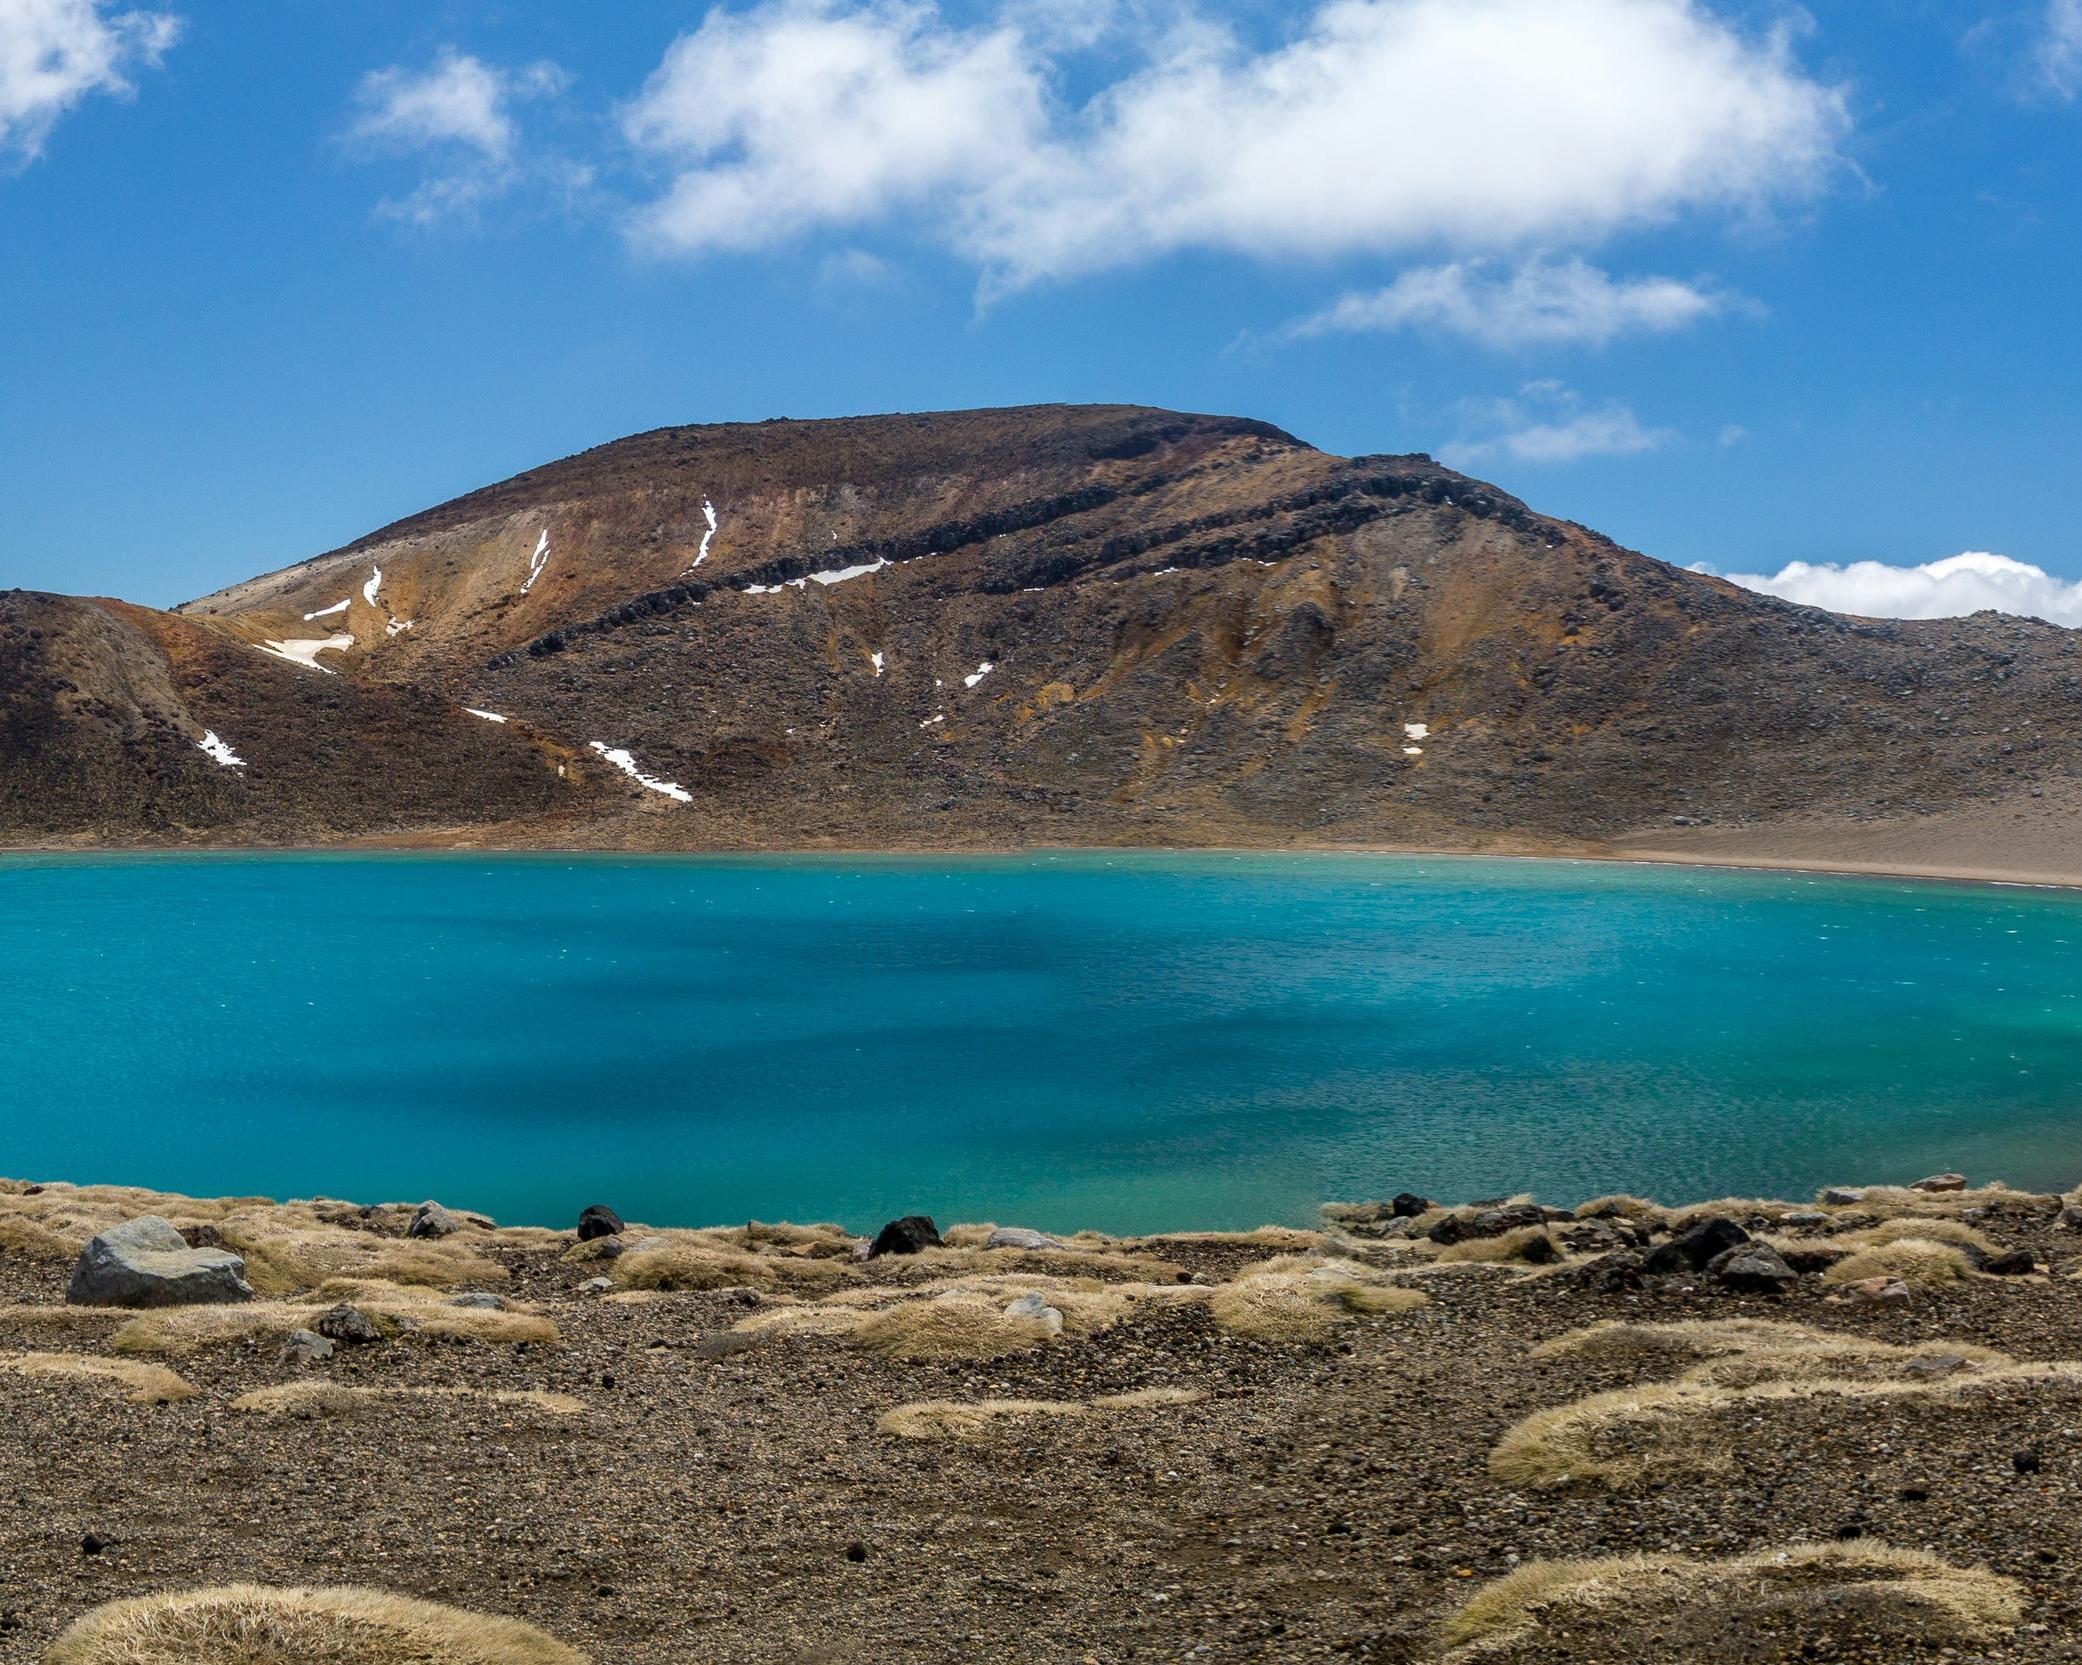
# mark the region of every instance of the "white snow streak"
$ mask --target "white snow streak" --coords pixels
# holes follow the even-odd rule
[[[504,724],[508,722],[508,718],[503,715],[477,708],[464,707],[463,710],[468,714],[498,724]]]
[[[549,553],[549,534],[545,527],[541,533],[536,548],[531,556],[529,573],[519,593],[524,597],[528,594],[546,566]]]
[[[680,803],[692,803],[692,794],[675,783],[665,782],[642,772],[632,755],[626,749],[612,748],[597,740],[589,743],[591,749],[626,775],[648,789],[669,797]]]
[[[830,571],[816,572],[803,577],[770,585],[747,585],[743,593],[754,595],[777,593],[784,588],[804,589],[813,582],[821,586],[832,586],[876,573],[895,564],[884,557],[873,562]]]
[[[245,760],[236,754],[232,747],[213,731],[207,731],[197,745],[222,767],[245,767]]]
[[[341,601],[331,606],[303,615],[304,622],[309,622],[343,612],[351,605],[351,598]]]
[[[875,676],[879,678],[883,674],[885,666],[884,654],[879,650],[871,654],[871,662],[873,666]]]
[[[922,730],[945,722],[945,714],[941,713],[923,721],[919,725]]]
[[[1412,741],[1421,741],[1427,738],[1430,732],[1428,724],[1421,722],[1410,722],[1402,725],[1407,738]]]
[[[365,600],[370,606],[378,605],[378,594],[382,577],[380,566],[372,568],[372,577],[363,585],[362,593]]]
[[[966,687],[973,688],[996,669],[991,661],[983,661],[975,672],[963,678]]]
[[[336,674],[331,668],[317,663],[316,656],[321,651],[350,649],[357,645],[355,637],[351,633],[340,632],[321,639],[268,640],[258,645],[261,652],[329,675]]]

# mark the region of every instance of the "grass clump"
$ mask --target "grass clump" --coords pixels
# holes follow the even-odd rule
[[[1434,1258],[1441,1263],[1479,1262],[1499,1264],[1525,1263],[1536,1244],[1545,1246],[1539,1257],[1546,1264],[1564,1258],[1565,1252],[1545,1226],[1527,1226],[1489,1237],[1468,1239],[1440,1248]]]
[[[275,1385],[245,1393],[232,1401],[231,1409],[252,1414],[309,1419],[350,1417],[370,1410],[387,1400],[437,1400],[468,1401],[542,1411],[554,1415],[576,1415],[586,1410],[583,1402],[570,1396],[534,1390],[483,1390],[464,1387],[363,1387],[312,1378]]]
[[[129,1403],[151,1405],[173,1404],[195,1397],[199,1390],[169,1368],[136,1360],[67,1354],[35,1353],[0,1357],[0,1371],[35,1380],[108,1382],[125,1389],[124,1398]]]
[[[1650,1628],[1660,1636],[1695,1634],[1701,1643],[1717,1631],[1794,1625],[1803,1632],[1824,1615],[1856,1611],[1880,1621],[1903,1640],[1975,1641],[2016,1625],[2024,1612],[2020,1585],[1983,1569],[1957,1567],[1925,1552],[1866,1540],[1843,1544],[1799,1544],[1718,1560],[1644,1555],[1531,1563],[1479,1589],[1441,1629],[1454,1660],[1519,1653],[1545,1658],[1550,1638],[1566,1633],[1573,1653]]]
[[[137,1355],[180,1355],[251,1338],[286,1337],[291,1330],[306,1328],[329,1307],[342,1302],[353,1304],[389,1336],[412,1330],[430,1337],[506,1345],[558,1343],[561,1334],[548,1318],[526,1310],[458,1307],[433,1290],[368,1279],[334,1279],[298,1299],[156,1309],[139,1314],[118,1328],[109,1344],[116,1352]]]
[[[858,1276],[851,1268],[830,1258],[761,1252],[691,1235],[668,1240],[662,1247],[624,1254],[612,1263],[610,1275],[621,1288],[681,1292],[703,1292],[735,1287],[766,1289],[831,1289]]]
[[[524,1623],[364,1589],[276,1588],[236,1585],[122,1600],[96,1609],[70,1626],[44,1654],[45,1665],[300,1665],[589,1665],[584,1656]]]
[[[1876,1277],[1897,1279],[1914,1290],[1936,1291],[1974,1276],[1974,1267],[1964,1251],[1956,1245],[1921,1236],[1902,1236],[1881,1244],[1860,1249],[1826,1269],[1821,1278],[1826,1285],[1842,1285]]]
[[[1199,1402],[1205,1395],[1195,1388],[1155,1387],[1083,1401],[1056,1401],[996,1399],[968,1402],[937,1400],[902,1404],[880,1418],[877,1425],[882,1432],[906,1439],[977,1439],[1002,1422],[1085,1417],[1181,1406]]]
[[[1250,1268],[1206,1295],[1210,1312],[1220,1328],[1255,1339],[1295,1344],[1319,1344],[1330,1339],[1338,1325],[1356,1315],[1406,1311],[1428,1302],[1423,1292],[1387,1283],[1377,1272],[1348,1261],[1315,1259],[1307,1256],[1281,1256]]]

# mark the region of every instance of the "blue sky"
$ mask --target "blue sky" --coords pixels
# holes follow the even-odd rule
[[[1261,416],[1337,452],[1427,450],[1666,560],[1775,575],[1802,598],[1931,612],[1966,594],[2081,622],[2082,537],[2071,500],[2082,443],[2082,0],[1868,0],[1798,9],[1679,0],[1338,0],[1321,7],[1215,0],[737,0],[729,6],[357,0],[0,0],[0,583],[172,602],[341,543],[387,520],[595,442],[663,424],[1061,400],[1129,401]],[[1906,574],[1844,563],[1915,569],[1970,550],[2009,559]]]

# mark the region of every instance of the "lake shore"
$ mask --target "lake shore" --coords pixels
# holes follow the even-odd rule
[[[1939,1187],[1832,1192],[1816,1203],[1734,1200],[1675,1209],[1618,1197],[1565,1212],[1521,1200],[1443,1208],[1417,1198],[1328,1212],[1320,1230],[1059,1239],[951,1226],[939,1246],[877,1256],[836,1227],[505,1229],[462,1209],[197,1199],[131,1189],[0,1182],[0,1445],[18,1500],[0,1529],[0,1623],[27,1658],[100,1603],[231,1583],[360,1586],[526,1623],[567,1651],[488,1658],[682,1665],[687,1661],[1352,1659],[1536,1665],[1564,1624],[1574,1652],[1623,1665],[1702,1660],[2065,1660],[2082,1623],[2082,1473],[2069,1432],[2082,1400],[2082,1286],[2066,1276],[2082,1249],[2082,1213],[2067,1196]],[[143,1214],[164,1218],[205,1255],[239,1254],[257,1295],[242,1304],[136,1310],[65,1304],[73,1263],[90,1237]],[[1654,1563],[1578,1564],[1649,1551]]]

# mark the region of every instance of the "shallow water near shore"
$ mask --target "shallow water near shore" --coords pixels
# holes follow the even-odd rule
[[[447,1200],[517,1222],[564,1224],[595,1200],[656,1224],[826,1218],[864,1229],[897,1212],[1127,1232],[1310,1221],[1319,1202],[1417,1190],[1448,1200],[1526,1189],[1558,1202],[1619,1188],[1673,1200],[1732,1194],[1801,1195],[1826,1182],[1906,1181],[1943,1167],[2045,1189],[2082,1181],[2082,897],[2065,893],[1814,875],[1380,855],[1084,853],[1005,857],[584,858],[363,855],[0,858],[0,1173],[221,1193]]]

